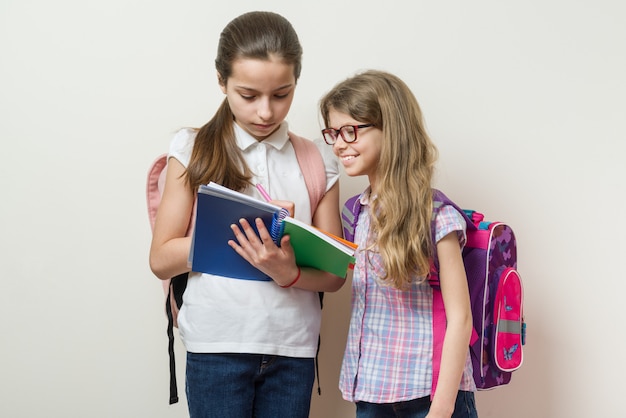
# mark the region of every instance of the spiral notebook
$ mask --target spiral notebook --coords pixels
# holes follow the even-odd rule
[[[268,281],[272,280],[250,264],[228,245],[228,240],[235,238],[230,225],[239,223],[239,219],[245,218],[256,231],[254,219],[261,218],[270,232],[275,243],[279,245],[283,235],[288,233],[296,256],[296,263],[302,267],[310,267],[330,272],[341,277],[345,277],[349,269],[353,268],[355,245],[288,216],[288,211],[283,208],[213,183],[200,186],[197,194],[196,217],[189,260],[192,271],[201,272],[239,279]]]

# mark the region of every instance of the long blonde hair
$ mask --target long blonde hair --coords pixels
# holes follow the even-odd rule
[[[220,36],[215,64],[220,82],[225,86],[232,73],[232,66],[235,60],[243,58],[269,60],[271,56],[277,56],[289,65],[293,65],[295,79],[298,80],[301,70],[302,48],[295,30],[287,19],[276,13],[259,11],[246,13],[232,20],[223,30]],[[189,164],[186,171],[186,182],[193,192],[201,185],[213,181],[235,190],[243,190],[250,182],[252,173],[236,143],[233,125],[234,116],[225,98],[213,118],[198,130]]]
[[[376,179],[376,198],[372,200],[370,209],[371,223],[370,236],[376,239],[373,248],[380,252],[387,273],[382,279],[397,289],[406,289],[416,276],[424,279],[429,274],[432,251],[431,225],[433,205],[431,183],[438,152],[426,131],[421,109],[415,97],[407,85],[397,76],[383,71],[369,70],[354,76],[338,84],[320,100],[320,109],[325,126],[329,126],[329,115],[332,110],[343,113],[362,123],[370,123],[382,131],[383,140]]]

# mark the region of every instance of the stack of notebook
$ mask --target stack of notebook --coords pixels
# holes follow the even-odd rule
[[[270,232],[275,243],[279,245],[284,234],[290,235],[290,241],[295,253],[297,266],[310,267],[329,272],[344,278],[348,271],[354,267],[356,245],[290,217],[285,209],[213,183],[199,187],[197,195],[196,218],[189,260],[193,271],[213,274],[228,277],[251,280],[270,280],[266,275],[251,265],[228,245],[227,241],[235,238],[230,226],[238,223],[241,218],[245,218],[256,231],[254,219],[261,218]]]

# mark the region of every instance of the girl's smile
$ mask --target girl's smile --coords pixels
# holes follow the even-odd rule
[[[353,142],[346,143],[341,135],[337,135],[337,139],[333,146],[333,151],[340,160],[346,172],[350,176],[367,175],[369,179],[370,184],[375,184],[376,173],[378,166],[382,145],[382,131],[374,126],[358,129],[357,140]],[[338,129],[344,126],[351,125],[360,125],[365,122],[356,120],[344,113],[332,109],[329,113],[329,128]]]

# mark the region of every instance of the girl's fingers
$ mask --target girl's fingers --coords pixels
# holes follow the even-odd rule
[[[259,244],[259,239],[256,233],[252,227],[245,218],[243,218],[238,221],[241,229],[234,224],[233,230],[239,232],[239,235],[236,234],[237,239],[242,243],[242,237],[251,244]],[[240,232],[243,231],[243,233]]]
[[[246,219],[243,218],[239,220],[240,228],[237,224],[232,224],[231,227],[239,244],[242,246],[247,243],[253,246],[261,245],[265,245],[273,242],[272,238],[262,219],[259,218],[255,219],[255,224],[258,232],[258,236],[257,234],[252,226],[248,223]]]
[[[238,243],[240,243],[240,244],[245,240],[245,236],[241,229],[240,229],[239,225],[235,224],[231,224],[230,227],[233,232]]]
[[[295,215],[295,203],[290,201],[278,200],[273,200],[270,202],[285,209],[289,212],[289,216],[294,217]]]
[[[271,236],[262,219],[256,217],[255,221],[258,232],[262,242],[265,246],[266,243],[274,242]]]
[[[292,272],[295,259],[288,235],[283,236],[281,240],[281,247],[277,246],[273,240],[269,231],[261,219],[254,219],[259,236],[252,226],[244,219],[240,219],[238,224],[231,224],[231,228],[234,234],[234,239],[228,241],[228,245],[232,248],[252,265],[266,274],[270,277],[278,277],[283,278]],[[286,269],[291,270],[286,273]]]

